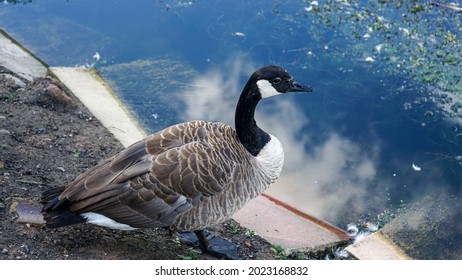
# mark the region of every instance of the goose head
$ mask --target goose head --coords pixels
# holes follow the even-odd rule
[[[260,94],[260,98],[266,98],[290,92],[311,92],[312,88],[309,86],[300,83],[294,80],[292,76],[288,72],[282,68],[277,66],[268,66],[259,69],[252,75],[251,79],[253,79],[258,87],[258,91]]]
[[[270,135],[265,132],[258,127],[254,118],[255,109],[258,103],[262,99],[292,92],[311,92],[313,88],[295,81],[291,75],[287,71],[280,67],[271,65],[261,68],[254,72],[250,77],[242,92],[236,107],[235,124],[236,131],[239,139],[242,144],[252,155],[256,156],[271,139]]]

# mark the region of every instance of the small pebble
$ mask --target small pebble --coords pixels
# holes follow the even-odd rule
[[[4,129],[0,129],[0,134],[11,135],[11,131],[10,133],[9,131]]]

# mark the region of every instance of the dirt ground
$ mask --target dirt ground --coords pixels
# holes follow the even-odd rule
[[[57,81],[51,78],[38,79],[30,83],[4,68],[0,68],[0,238],[0,259],[201,259],[215,259],[207,254],[202,254],[196,246],[184,244],[168,231],[163,229],[155,229],[131,231],[117,231],[86,224],[57,229],[50,229],[36,225],[17,222],[16,204],[39,205],[40,194],[43,190],[68,184],[79,174],[106,157],[111,156],[124,148],[82,104]],[[314,259],[323,258],[330,250],[310,254],[297,252],[289,254],[284,253],[279,247],[273,246],[249,230],[241,227],[237,222],[231,220],[211,231],[239,245],[241,259]]]

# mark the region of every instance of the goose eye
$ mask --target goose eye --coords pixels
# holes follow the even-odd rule
[[[278,78],[273,79],[273,83],[275,84],[279,84],[281,82],[281,78],[277,77]]]

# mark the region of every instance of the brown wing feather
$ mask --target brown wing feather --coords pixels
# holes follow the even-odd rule
[[[223,135],[227,133],[235,137],[232,128],[223,124],[197,121],[175,125],[148,137],[134,144],[113,157],[104,161],[77,177],[58,197],[59,201],[67,200],[66,206],[71,211],[76,213],[93,212],[104,215],[120,223],[127,224],[133,227],[163,227],[172,225],[178,215],[184,213],[197,206],[205,199],[220,193],[229,185],[235,165],[242,159],[233,156],[230,144],[223,141]]]

